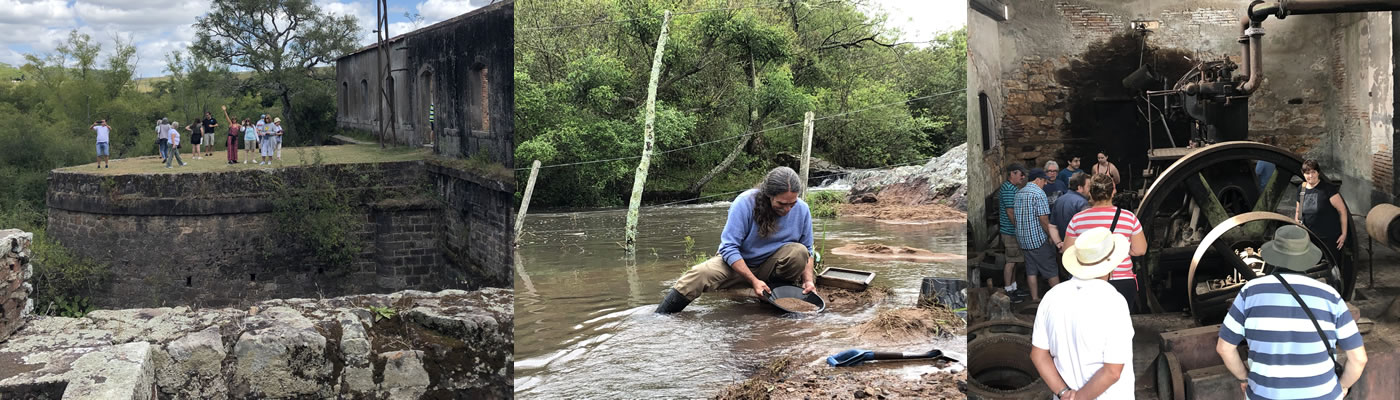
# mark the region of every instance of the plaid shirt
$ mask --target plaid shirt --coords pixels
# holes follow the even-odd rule
[[[999,206],[997,213],[999,216],[999,233],[1007,235],[1016,235],[1015,224],[1008,217],[1005,209],[1014,207],[1014,202],[1018,188],[1008,181],[1004,181],[999,190]]]
[[[1039,216],[1050,214],[1047,196],[1041,188],[1032,183],[1027,183],[1015,196],[1015,203],[1014,207],[1015,215],[1016,236],[1021,249],[1035,249],[1041,247],[1049,237],[1038,221]]]

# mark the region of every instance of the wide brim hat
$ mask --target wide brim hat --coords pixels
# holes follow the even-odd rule
[[[1071,275],[1081,279],[1097,279],[1110,273],[1129,257],[1130,243],[1128,239],[1122,235],[1113,233],[1107,228],[1100,227],[1091,229],[1078,236],[1073,246],[1065,250],[1062,256],[1062,261],[1065,268]]]
[[[1322,250],[1311,242],[1310,234],[1304,229],[1295,225],[1286,225],[1277,229],[1273,239],[1261,246],[1261,257],[1268,264],[1295,271],[1306,271],[1317,265],[1322,255]]]

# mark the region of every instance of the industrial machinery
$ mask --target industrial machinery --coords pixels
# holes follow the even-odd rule
[[[1189,310],[1200,324],[1219,323],[1242,284],[1262,271],[1255,249],[1268,240],[1278,225],[1293,222],[1294,201],[1302,179],[1302,157],[1278,146],[1248,140],[1248,99],[1263,82],[1262,23],[1271,16],[1281,19],[1291,15],[1344,13],[1400,10],[1400,2],[1345,0],[1281,0],[1271,4],[1255,0],[1240,21],[1240,65],[1228,59],[1195,62],[1194,67],[1164,90],[1144,90],[1159,80],[1145,67],[1123,80],[1126,86],[1144,91],[1150,104],[1162,104],[1160,118],[1189,118],[1191,129],[1187,147],[1149,149],[1149,167],[1143,174],[1145,191],[1129,193],[1149,242],[1147,254],[1135,262],[1141,287],[1140,298],[1153,313]],[[1318,278],[1323,279],[1350,300],[1355,284],[1355,269],[1350,261],[1355,247],[1355,224],[1351,224],[1343,250],[1318,242],[1325,251],[1324,261],[1314,270]],[[1255,166],[1263,161],[1274,165],[1272,176],[1255,177]]]

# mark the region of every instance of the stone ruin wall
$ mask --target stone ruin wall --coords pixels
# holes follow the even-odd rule
[[[0,283],[0,342],[4,341],[23,325],[24,320],[32,313],[33,305],[30,296],[34,288],[29,281],[33,273],[30,250],[33,234],[17,230],[0,230],[0,275],[3,279]]]
[[[368,399],[465,398],[509,398],[512,391],[513,295],[509,289],[490,288],[472,292],[449,290],[434,293],[414,291],[323,299],[268,300],[246,309],[191,309],[186,307],[95,311],[83,318],[27,317],[26,325],[0,343],[0,398],[126,399],[294,399],[317,398]],[[382,319],[371,306],[397,310],[393,316]]]
[[[99,308],[178,305],[209,306],[244,305],[264,299],[373,293],[410,289],[432,290],[510,285],[510,246],[499,242],[509,231],[508,211],[501,214],[505,225],[491,222],[490,207],[471,212],[472,202],[461,199],[503,197],[504,188],[490,189],[453,182],[469,182],[470,174],[456,169],[420,162],[316,166],[335,182],[337,190],[352,190],[362,211],[351,222],[358,226],[352,233],[362,249],[348,266],[322,265],[304,243],[268,241],[278,225],[271,200],[270,173],[296,186],[311,170],[302,168],[198,174],[167,174],[108,176],[56,171],[50,177],[48,233],[78,254],[108,265],[111,278],[91,296]],[[466,245],[475,235],[498,237],[492,246]]]

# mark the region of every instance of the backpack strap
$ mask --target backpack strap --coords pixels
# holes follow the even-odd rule
[[[1334,370],[1337,371],[1339,376],[1343,366],[1337,361],[1335,353],[1325,334],[1320,327],[1320,325],[1308,305],[1306,305],[1300,296],[1284,278],[1284,277],[1275,270],[1274,274],[1287,291],[1292,295],[1302,308],[1313,324],[1317,332],[1320,336],[1324,345],[1327,350],[1329,357],[1334,362]]]
[[[1121,214],[1122,209],[1115,206],[1115,213],[1109,228],[1111,233],[1116,230],[1116,225],[1118,221]]]

